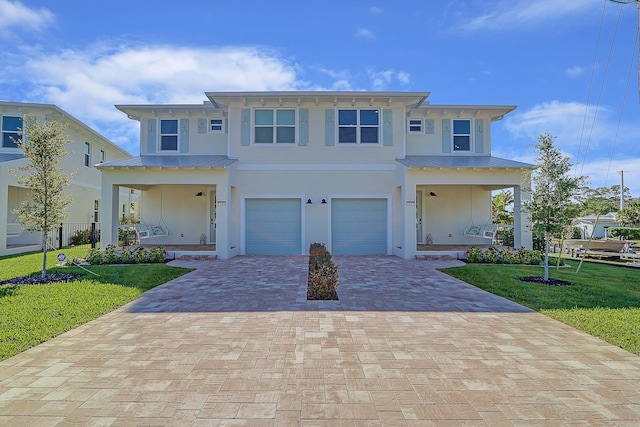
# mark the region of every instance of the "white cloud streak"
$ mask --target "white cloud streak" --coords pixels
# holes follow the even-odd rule
[[[549,0],[508,0],[495,2],[486,2],[492,6],[489,10],[461,25],[456,29],[471,31],[517,29],[525,26],[536,25],[562,19],[568,16],[576,16],[591,12],[603,4],[601,0],[565,1]]]
[[[34,31],[39,32],[53,23],[55,19],[54,14],[45,8],[37,9],[28,8],[21,3],[16,1],[0,0],[0,37],[4,38],[8,38],[15,33]]]
[[[382,71],[376,71],[370,68],[368,71],[369,78],[371,79],[373,90],[385,90],[389,84],[396,80],[403,85],[408,85],[410,82],[410,74],[404,71],[397,72],[393,69],[390,69]]]
[[[355,37],[360,40],[374,40],[377,38],[376,37],[372,30],[364,28],[358,28],[356,32]]]

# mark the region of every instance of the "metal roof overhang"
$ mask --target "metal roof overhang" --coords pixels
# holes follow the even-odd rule
[[[395,159],[401,164],[411,169],[427,170],[428,169],[436,170],[457,169],[485,169],[489,170],[494,169],[512,169],[525,170],[532,169],[536,166],[530,164],[491,156],[428,156],[411,155],[401,159]]]
[[[223,169],[237,161],[226,156],[206,155],[146,155],[113,161],[96,165],[97,168],[102,170],[111,169],[203,169]]]

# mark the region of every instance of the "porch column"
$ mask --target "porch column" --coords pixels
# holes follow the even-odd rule
[[[523,207],[523,203],[531,200],[531,194],[521,186],[514,186],[514,247],[517,248],[523,247],[526,249],[531,249],[533,248],[530,216]]]
[[[219,259],[226,259],[230,258],[229,227],[229,212],[231,204],[230,186],[228,184],[228,180],[224,179],[222,182],[216,185],[216,194],[217,198],[216,203],[216,221],[217,225],[216,232],[216,251]]]
[[[405,259],[414,259],[416,254],[417,247],[416,232],[416,184],[409,179],[405,179],[405,183],[403,187],[402,196],[402,206],[404,230],[402,256]]]
[[[101,223],[101,242],[100,246],[103,251],[107,245],[111,244],[118,245],[119,205],[119,185],[107,183],[103,181],[101,199],[101,213],[100,217]]]
[[[0,185],[0,255],[5,255],[7,252],[7,235],[8,213],[8,186],[5,181],[4,185]]]

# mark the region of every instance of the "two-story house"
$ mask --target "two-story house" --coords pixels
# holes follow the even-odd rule
[[[468,232],[470,226],[487,224],[491,219],[491,191],[511,187],[515,194],[515,246],[531,247],[531,234],[519,202],[525,198],[523,174],[531,165],[491,156],[491,124],[513,110],[515,106],[457,105],[429,105],[427,92],[381,92],[288,91],[282,92],[209,92],[203,105],[120,105],[116,107],[140,124],[140,156],[101,164],[103,183],[102,246],[117,242],[118,207],[114,201],[121,185],[141,190],[141,222],[160,232],[143,242],[170,245],[208,243],[222,259],[245,254],[304,254],[312,242],[324,242],[333,254],[391,254],[410,259],[418,253],[417,245],[428,241],[436,245],[488,243]]]
[[[66,192],[73,196],[73,201],[67,210],[68,214],[67,222],[80,223],[99,222],[101,188],[101,174],[95,164],[131,157],[128,153],[83,123],[55,105],[0,101],[0,122],[2,135],[0,145],[0,255],[14,254],[40,249],[41,239],[40,233],[27,232],[17,221],[17,215],[12,212],[19,207],[22,202],[30,197],[30,191],[19,184],[11,172],[22,173],[19,168],[27,163],[16,141],[21,139],[24,116],[31,116],[44,120],[55,120],[67,125],[66,135],[72,140],[66,147],[67,155],[60,159],[59,167],[74,175]]]

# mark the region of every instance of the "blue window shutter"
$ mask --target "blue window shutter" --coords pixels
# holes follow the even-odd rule
[[[452,123],[450,119],[442,119],[442,149],[443,153],[451,153],[452,149]]]
[[[392,114],[393,110],[389,109],[385,109],[383,112],[383,146],[393,146],[393,129],[392,125],[393,123]]]
[[[325,109],[325,146],[335,146],[335,109]]]
[[[484,153],[484,120],[475,120],[475,153]]]
[[[299,109],[299,146],[305,146],[308,144],[309,134],[309,122],[308,124],[309,116],[309,109]]]
[[[250,117],[251,111],[250,109],[241,109],[241,146],[250,146],[251,122]]]
[[[147,119],[147,153],[156,153],[156,144],[157,138],[156,131],[157,123],[156,119]]]
[[[180,153],[189,153],[189,119],[180,119],[179,124],[180,122],[180,133],[179,137]]]
[[[435,128],[433,119],[429,119],[424,121],[425,133],[428,134],[434,134],[434,128]]]
[[[202,134],[206,133],[207,131],[207,119],[200,118],[199,120],[198,118],[198,128],[197,133]]]

